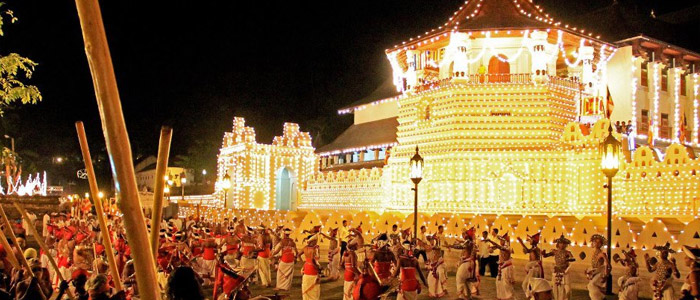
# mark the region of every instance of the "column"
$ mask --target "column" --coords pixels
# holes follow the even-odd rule
[[[650,81],[648,92],[649,106],[649,117],[651,121],[650,131],[653,133],[655,139],[659,138],[660,116],[660,106],[659,106],[661,86],[662,75],[661,73],[665,65],[660,62],[653,61],[648,64],[649,69],[648,74]]]
[[[680,66],[672,68],[669,76],[670,86],[669,90],[672,97],[673,104],[672,109],[673,114],[672,133],[671,138],[673,142],[678,142],[680,143],[685,142],[680,140],[680,132],[681,126],[683,126],[681,118],[682,110],[681,112],[680,93],[680,82],[683,70]]]

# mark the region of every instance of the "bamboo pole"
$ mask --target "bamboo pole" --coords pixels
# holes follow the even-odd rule
[[[19,269],[20,267],[19,263],[16,256],[15,256],[11,246],[7,240],[7,238],[3,231],[3,230],[0,229],[0,243],[1,241],[3,247],[5,248],[7,253],[7,257],[10,263],[14,269]]]
[[[172,136],[172,128],[164,126],[161,129],[157,161],[155,173],[155,178],[153,198],[153,209],[151,221],[151,229],[150,236],[152,257],[157,257],[157,250],[159,246],[159,237],[160,225],[162,217],[163,199],[165,182],[164,177],[167,170],[169,157],[170,147]]]
[[[20,213],[24,219],[28,224],[29,231],[36,237],[36,240],[41,249],[42,249],[48,258],[50,263],[56,272],[60,280],[64,282],[65,278],[59,269],[52,255],[50,254],[49,249],[44,242],[40,237],[41,237],[35,227],[32,223],[24,208],[19,205],[16,201],[13,201],[13,204]],[[76,299],[75,298],[71,290],[68,289],[66,290],[68,297],[72,300]]]
[[[112,246],[109,229],[107,226],[105,219],[102,202],[99,197],[99,190],[92,162],[83,122],[79,121],[75,123],[83,159],[86,169],[91,197],[95,210],[100,228],[102,239],[105,249],[105,254],[107,258],[112,278],[120,278],[119,271],[117,265],[116,260]],[[116,292],[123,290],[122,283],[120,280],[114,280],[114,284]]]
[[[9,230],[9,236],[14,245],[16,246],[20,253],[21,259],[20,261],[22,265],[27,271],[31,277],[35,277],[35,275],[31,269],[31,267],[23,253],[23,250],[18,242],[8,218],[2,205],[0,205],[0,214],[3,220],[4,224]],[[15,255],[14,250],[13,252],[11,248],[7,251],[7,255]],[[47,299],[43,292],[43,287],[40,291],[43,300]],[[37,282],[41,285],[41,281]]]
[[[126,237],[132,251],[136,278],[142,300],[160,300],[160,291],[157,282],[154,256],[149,251],[150,247],[144,217],[140,205],[138,190],[134,171],[129,139],[122,111],[117,85],[98,1],[94,0],[75,0],[83,34],[86,54],[91,72],[107,148],[110,157],[115,186],[120,198],[119,207],[123,215],[123,221],[126,232]]]

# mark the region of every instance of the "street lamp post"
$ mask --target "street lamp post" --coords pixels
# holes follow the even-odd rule
[[[416,146],[416,152],[410,160],[410,177],[414,185],[413,192],[414,190],[414,243],[417,243],[418,219],[417,215],[418,211],[418,184],[421,182],[423,174],[423,168],[424,162],[422,157],[420,156],[418,146]]]
[[[613,136],[612,121],[608,129],[608,135],[602,143],[600,148],[601,158],[601,169],[608,179],[607,186],[607,252],[608,268],[611,270],[612,235],[612,179],[617,173],[619,169],[620,145],[622,144]],[[606,294],[612,295],[612,279],[611,272],[608,273],[606,285]]]
[[[224,208],[227,208],[227,199],[228,191],[231,187],[231,179],[227,171],[223,177],[223,180],[221,184],[222,189],[223,187],[224,193]]]

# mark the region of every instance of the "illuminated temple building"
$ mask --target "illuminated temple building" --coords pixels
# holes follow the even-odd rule
[[[606,203],[605,177],[600,168],[599,142],[608,134],[609,119],[616,125],[614,134],[623,144],[624,155],[613,188],[614,210],[618,216],[679,217],[697,215],[700,204],[700,162],[694,154],[698,146],[698,95],[700,54],[637,33],[615,41],[557,19],[527,0],[468,0],[444,23],[385,51],[393,69],[393,77],[367,97],[339,110],[339,114],[354,114],[354,123],[330,144],[313,149],[310,136],[293,123],[285,123],[283,136],[276,137],[271,145],[256,143],[254,130],[236,117],[232,132],[226,133],[218,160],[218,179],[230,175],[231,189],[216,188],[228,207],[266,209],[336,209],[410,212],[414,208],[408,162],[418,146],[425,161],[424,177],[419,190],[419,210],[427,212],[445,212],[528,215],[601,215]]]

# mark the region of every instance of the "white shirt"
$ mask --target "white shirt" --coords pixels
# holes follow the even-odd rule
[[[48,236],[48,231],[47,227],[49,222],[50,222],[50,217],[48,213],[43,216],[42,227],[42,233],[44,237]]]
[[[501,251],[497,248],[493,249],[490,255],[495,256],[499,256],[500,252]],[[496,238],[491,237],[488,239],[496,243],[494,244],[490,244],[493,245],[499,245],[501,241]]]
[[[486,258],[490,256],[490,250],[491,244],[486,240],[479,240],[478,244],[478,248],[479,254],[478,254],[480,258]]]

